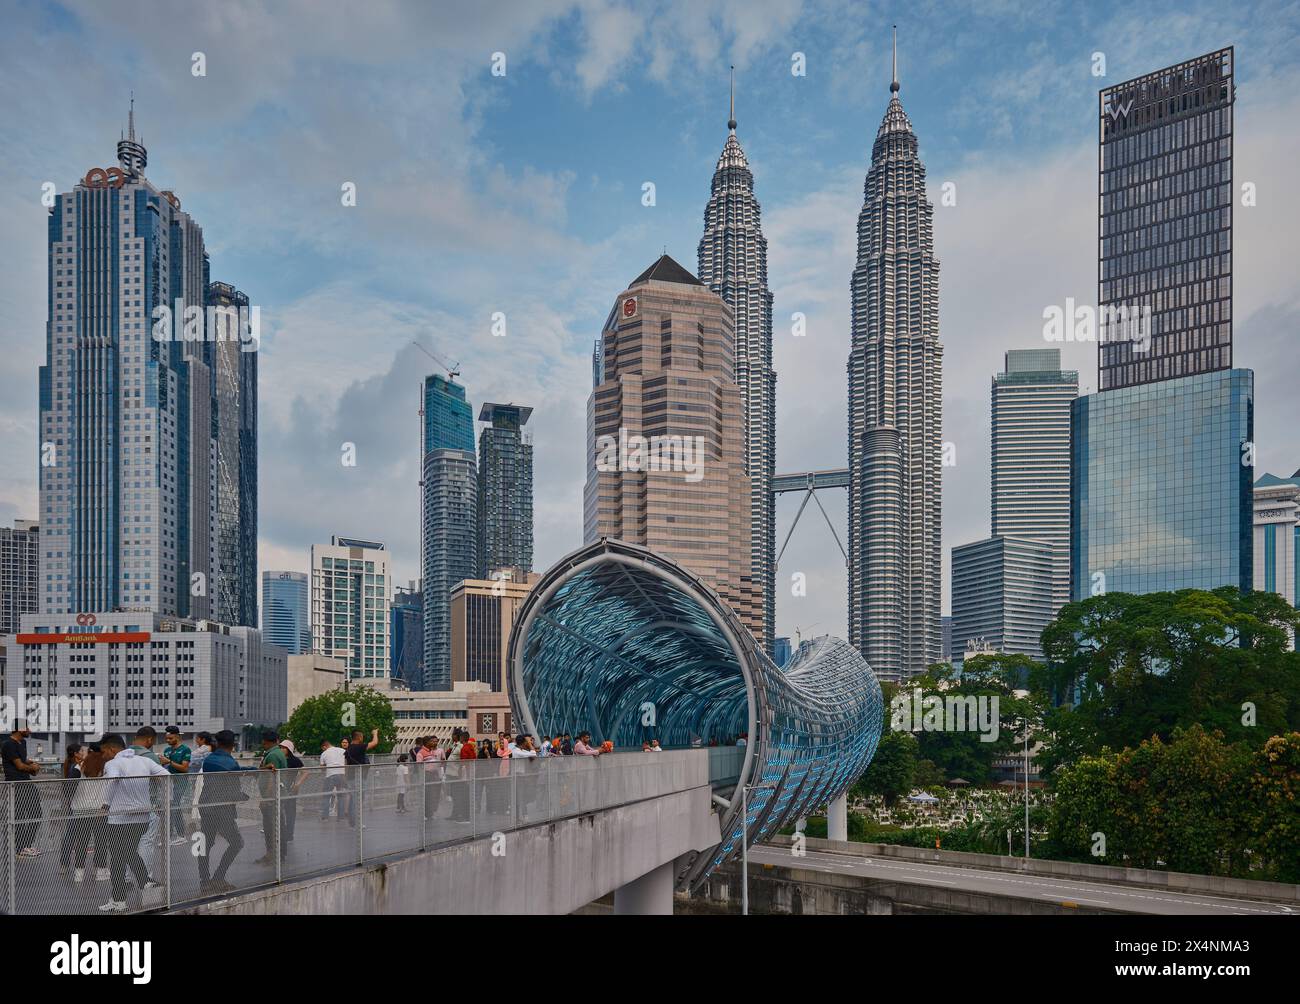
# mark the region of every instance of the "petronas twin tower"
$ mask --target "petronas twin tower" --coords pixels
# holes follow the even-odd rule
[[[896,39],[891,97],[874,144],[857,227],[857,262],[852,277],[852,342],[848,367],[849,397],[849,638],[881,679],[897,681],[921,672],[941,658],[941,491],[942,347],[938,341],[939,267],[933,248],[933,205],[926,199],[925,168],[918,156],[918,140],[899,100]]]
[[[896,681],[919,673],[941,658],[941,493],[942,347],[938,340],[939,263],[933,248],[933,206],[926,198],[925,168],[919,158],[917,138],[899,100],[896,38],[890,101],[876,137],[857,226],[857,262],[851,279],[852,335],[848,371],[849,542],[848,561],[848,627],[850,640],[881,679]],[[744,409],[746,459],[750,481],[751,547],[754,583],[763,589],[764,645],[771,652],[775,618],[775,373],[772,367],[772,299],[767,280],[767,248],[748,162],[736,136],[733,81],[729,134],[715,171],[698,252],[700,280],[730,305],[735,314],[736,374]]]

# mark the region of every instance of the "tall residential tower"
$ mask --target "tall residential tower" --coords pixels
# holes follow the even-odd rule
[[[490,579],[494,572],[507,568],[516,570],[521,578],[532,570],[533,550],[533,448],[530,434],[522,430],[532,414],[532,408],[508,404],[485,403],[480,410],[479,421],[489,423],[480,433],[477,497],[477,558],[479,579]]]
[[[735,325],[735,381],[740,388],[745,427],[745,463],[750,482],[750,523],[752,576],[756,589],[762,590],[763,632],[759,637],[769,655],[773,653],[775,618],[775,508],[772,484],[775,468],[775,399],[776,375],[772,367],[772,299],[767,280],[767,243],[761,228],[760,206],[754,194],[753,176],[736,135],[734,69],[728,134],[712,179],[711,195],[704,212],[704,232],[698,247],[699,280],[732,307]]]
[[[894,72],[890,100],[873,147],[858,224],[857,263],[852,276],[852,345],[848,368],[849,392],[849,636],[880,679],[896,681],[921,672],[940,659],[942,347],[939,342],[939,264],[933,249],[932,204],[926,199],[925,168],[918,156],[918,141],[900,101],[895,39]]]
[[[464,387],[449,378],[431,374],[424,382],[421,413],[423,417],[422,456],[422,524],[423,690],[452,690],[450,601],[453,587],[461,581],[478,577],[477,513],[478,489],[473,433],[473,413]]]

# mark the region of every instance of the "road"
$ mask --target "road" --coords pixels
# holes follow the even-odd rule
[[[1064,906],[1156,915],[1283,914],[1300,912],[1282,905],[1203,894],[1186,894],[1119,884],[1055,878],[1000,871],[811,851],[801,858],[793,858],[789,849],[761,845],[749,851],[751,865],[795,866],[816,871],[860,876],[867,879],[942,887],[1016,898],[1053,902]]]

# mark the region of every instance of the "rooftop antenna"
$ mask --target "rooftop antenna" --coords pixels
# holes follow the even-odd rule
[[[731,72],[730,112],[728,124],[729,131],[734,135],[737,125],[735,115],[735,68],[733,64],[730,68]]]
[[[896,93],[900,90],[900,86],[898,78],[897,59],[897,25],[893,25],[893,67],[892,80],[890,88],[891,93]]]

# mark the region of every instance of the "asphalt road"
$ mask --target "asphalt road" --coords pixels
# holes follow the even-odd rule
[[[940,887],[1025,899],[1054,902],[1069,907],[1116,910],[1127,913],[1156,915],[1271,914],[1300,914],[1296,908],[1258,901],[1236,899],[1206,894],[1188,894],[1109,883],[1054,878],[999,871],[813,851],[800,858],[793,858],[789,849],[761,845],[749,851],[751,865],[793,866],[822,872],[857,875],[863,878]]]

